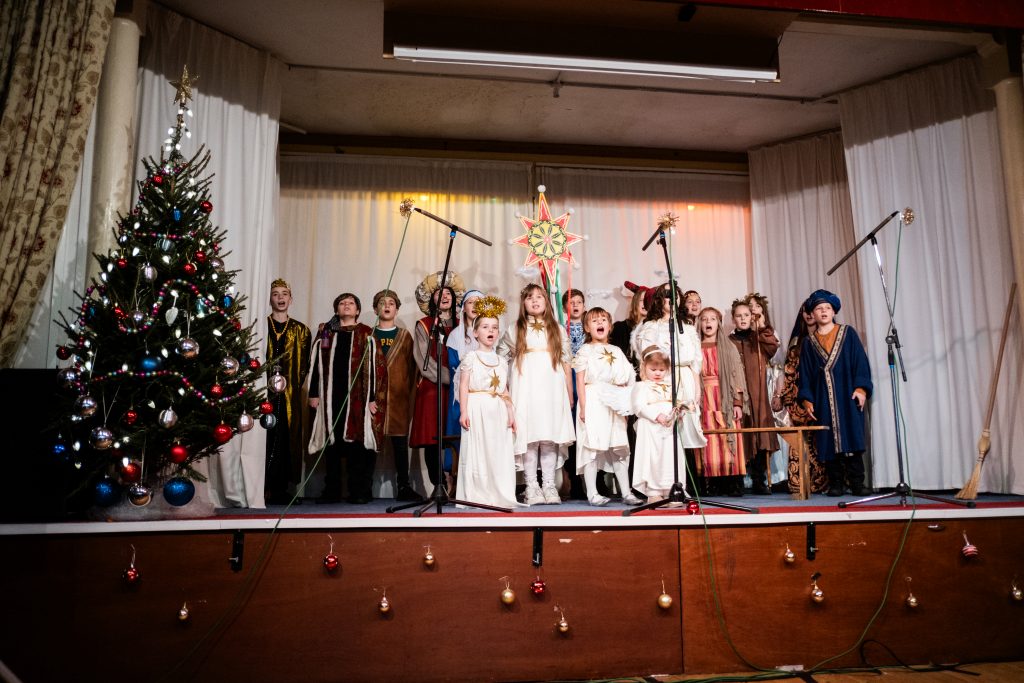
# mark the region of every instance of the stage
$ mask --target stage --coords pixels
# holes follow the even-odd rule
[[[867,664],[988,661],[1024,658],[1024,602],[1013,599],[1011,586],[1024,580],[1024,497],[980,495],[975,509],[923,501],[914,508],[891,504],[838,509],[837,499],[816,495],[803,502],[778,494],[721,499],[758,508],[756,515],[703,507],[705,515],[667,508],[624,517],[620,503],[597,509],[580,503],[524,508],[508,514],[446,508],[442,514],[385,513],[390,499],[359,506],[310,504],[257,510],[224,509],[198,519],[7,524],[0,526],[7,625],[0,658],[24,680],[371,681],[516,681],[738,671],[778,667],[829,668]],[[132,585],[123,580],[134,550],[140,579]],[[325,570],[323,558],[333,550],[341,565],[333,574]],[[510,605],[500,599],[506,586],[516,594]],[[530,585],[539,578],[546,590],[535,596]],[[811,600],[814,580],[822,592],[822,602]],[[965,556],[965,536],[979,553]],[[865,644],[850,651],[865,630]],[[385,595],[391,609],[378,611]],[[664,591],[672,604],[658,605]],[[177,618],[185,605],[190,619]],[[906,604],[912,591],[918,606]]]

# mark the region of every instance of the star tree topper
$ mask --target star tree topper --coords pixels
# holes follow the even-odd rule
[[[566,228],[572,212],[568,211],[553,220],[544,193],[546,188],[542,185],[537,188],[540,194],[539,199],[538,218],[532,220],[522,216],[517,216],[527,233],[511,241],[513,244],[526,247],[530,252],[523,267],[539,263],[549,279],[553,279],[558,260],[562,260],[572,265],[575,260],[569,248],[572,244],[582,240],[583,236],[568,232]]]

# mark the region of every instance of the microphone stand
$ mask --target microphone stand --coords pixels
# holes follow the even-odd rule
[[[388,507],[385,512],[392,513],[419,506],[412,516],[419,517],[432,506],[436,507],[435,512],[440,515],[446,505],[460,505],[501,512],[512,513],[511,509],[449,497],[440,481],[443,475],[444,431],[444,420],[442,382],[442,353],[444,353],[443,332],[440,315],[440,304],[446,284],[454,241],[457,234],[461,233],[487,246],[493,246],[490,241],[435,215],[416,207],[410,209],[449,227],[449,240],[440,282],[437,305],[429,339],[435,344],[437,399],[437,441],[436,456],[438,481],[435,485],[432,494],[425,503],[418,501]]]
[[[756,514],[758,509],[728,503],[692,498],[680,479],[679,456],[678,418],[672,422],[673,466],[674,482],[671,487],[668,496],[660,500],[648,503],[623,511],[622,515],[627,517],[633,514],[670,505],[690,511],[695,504],[698,508],[702,504]],[[668,273],[668,279],[671,292],[669,326],[670,373],[672,403],[675,408],[677,398],[676,355],[677,337],[676,333],[677,313],[677,291],[667,246],[666,231],[672,222],[668,220],[661,220],[656,230],[643,246],[642,251],[646,250],[655,240],[661,245]]]
[[[897,358],[903,382],[907,382],[907,378],[901,345],[895,323],[894,308],[889,295],[876,234],[900,212],[895,210],[835,264],[826,274],[830,275],[851,257],[865,244],[871,242],[874,252],[889,320],[889,326],[885,337],[891,389],[899,480],[893,492],[865,497],[854,501],[837,503],[839,508],[870,503],[876,501],[899,496],[901,506],[906,507],[908,498],[919,498],[944,503],[961,505],[971,508],[975,507],[974,501],[963,501],[914,492],[905,480],[904,467],[904,459],[900,426],[897,373]],[[909,225],[913,220],[913,211],[906,209],[906,218],[901,216],[900,223]]]

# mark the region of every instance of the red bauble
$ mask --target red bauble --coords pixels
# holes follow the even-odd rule
[[[211,202],[207,201],[203,201],[199,204],[202,211],[208,214],[212,212],[213,206]]]
[[[273,413],[273,405],[269,401],[265,401],[260,404],[259,408],[259,412],[264,415]]]
[[[223,444],[229,441],[233,435],[233,431],[231,427],[223,423],[218,425],[214,428],[213,435],[214,440],[219,444]]]
[[[254,358],[249,361],[248,365],[251,370],[258,370],[260,367],[260,360]]]
[[[236,331],[237,331],[241,330],[242,326],[241,320],[235,319],[232,322],[232,323]]]
[[[126,267],[128,262],[125,258],[122,257],[117,259],[116,263],[117,267],[122,269]]]
[[[141,576],[140,572],[134,565],[130,565],[123,573],[123,578],[126,583],[131,584],[135,584],[140,580]]]
[[[180,444],[176,444],[171,447],[169,454],[169,459],[176,464],[182,464],[189,458],[189,452],[187,448]]]
[[[155,184],[160,185],[161,185],[164,179],[162,175],[160,174],[155,174],[152,179]]]
[[[128,426],[133,425],[137,421],[138,417],[138,413],[132,409],[128,409],[125,413],[123,417],[124,421]]]
[[[219,243],[215,242],[212,245],[212,250],[214,253],[218,253],[220,251],[220,247]]]
[[[190,276],[196,274],[196,266],[191,263],[186,263],[183,267],[184,273]]]
[[[530,583],[530,589],[533,594],[538,596],[543,595],[546,591],[546,583],[539,577]]]
[[[141,467],[139,463],[134,461],[129,461],[128,463],[122,466],[120,474],[122,480],[126,483],[135,483],[141,480]]]
[[[699,504],[695,500],[691,500],[687,502],[687,510],[691,515],[695,515],[699,512],[700,508]]]
[[[195,260],[201,263],[205,262],[207,258],[205,252],[200,250],[195,252],[194,256]]]
[[[73,352],[68,348],[64,346],[58,346],[56,352],[57,357],[61,360],[66,360],[70,358]]]
[[[211,396],[215,398],[222,398],[224,391],[222,386],[218,384],[213,384],[209,391]]]
[[[323,564],[327,572],[333,573],[340,567],[340,561],[338,557],[335,553],[331,552],[326,555],[323,559]]]
[[[120,306],[115,306],[113,310],[115,314],[118,318],[121,318],[125,316],[125,314],[123,310]]]

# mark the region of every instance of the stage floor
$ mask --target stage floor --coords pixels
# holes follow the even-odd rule
[[[806,500],[794,500],[789,494],[777,493],[766,495],[746,495],[741,498],[708,498],[703,501],[700,513],[692,514],[684,508],[661,508],[624,516],[628,508],[615,499],[606,507],[593,507],[583,501],[566,501],[559,505],[520,506],[512,514],[445,505],[440,515],[433,504],[418,517],[414,516],[417,506],[389,514],[386,509],[397,504],[392,499],[377,499],[365,505],[341,504],[318,504],[311,498],[290,506],[270,506],[266,508],[219,508],[205,514],[187,516],[188,508],[171,508],[173,518],[160,518],[152,505],[146,508],[120,507],[95,521],[0,524],[0,535],[120,533],[144,531],[201,531],[231,529],[429,529],[610,528],[734,526],[885,521],[943,519],[975,519],[1005,517],[1024,517],[1024,496],[979,494],[972,509],[961,505],[908,497],[904,506],[897,497],[840,509],[837,503],[859,500],[851,495],[835,498],[817,494]],[[751,513],[714,506],[718,502],[751,507]],[[922,492],[952,500],[956,491]]]

